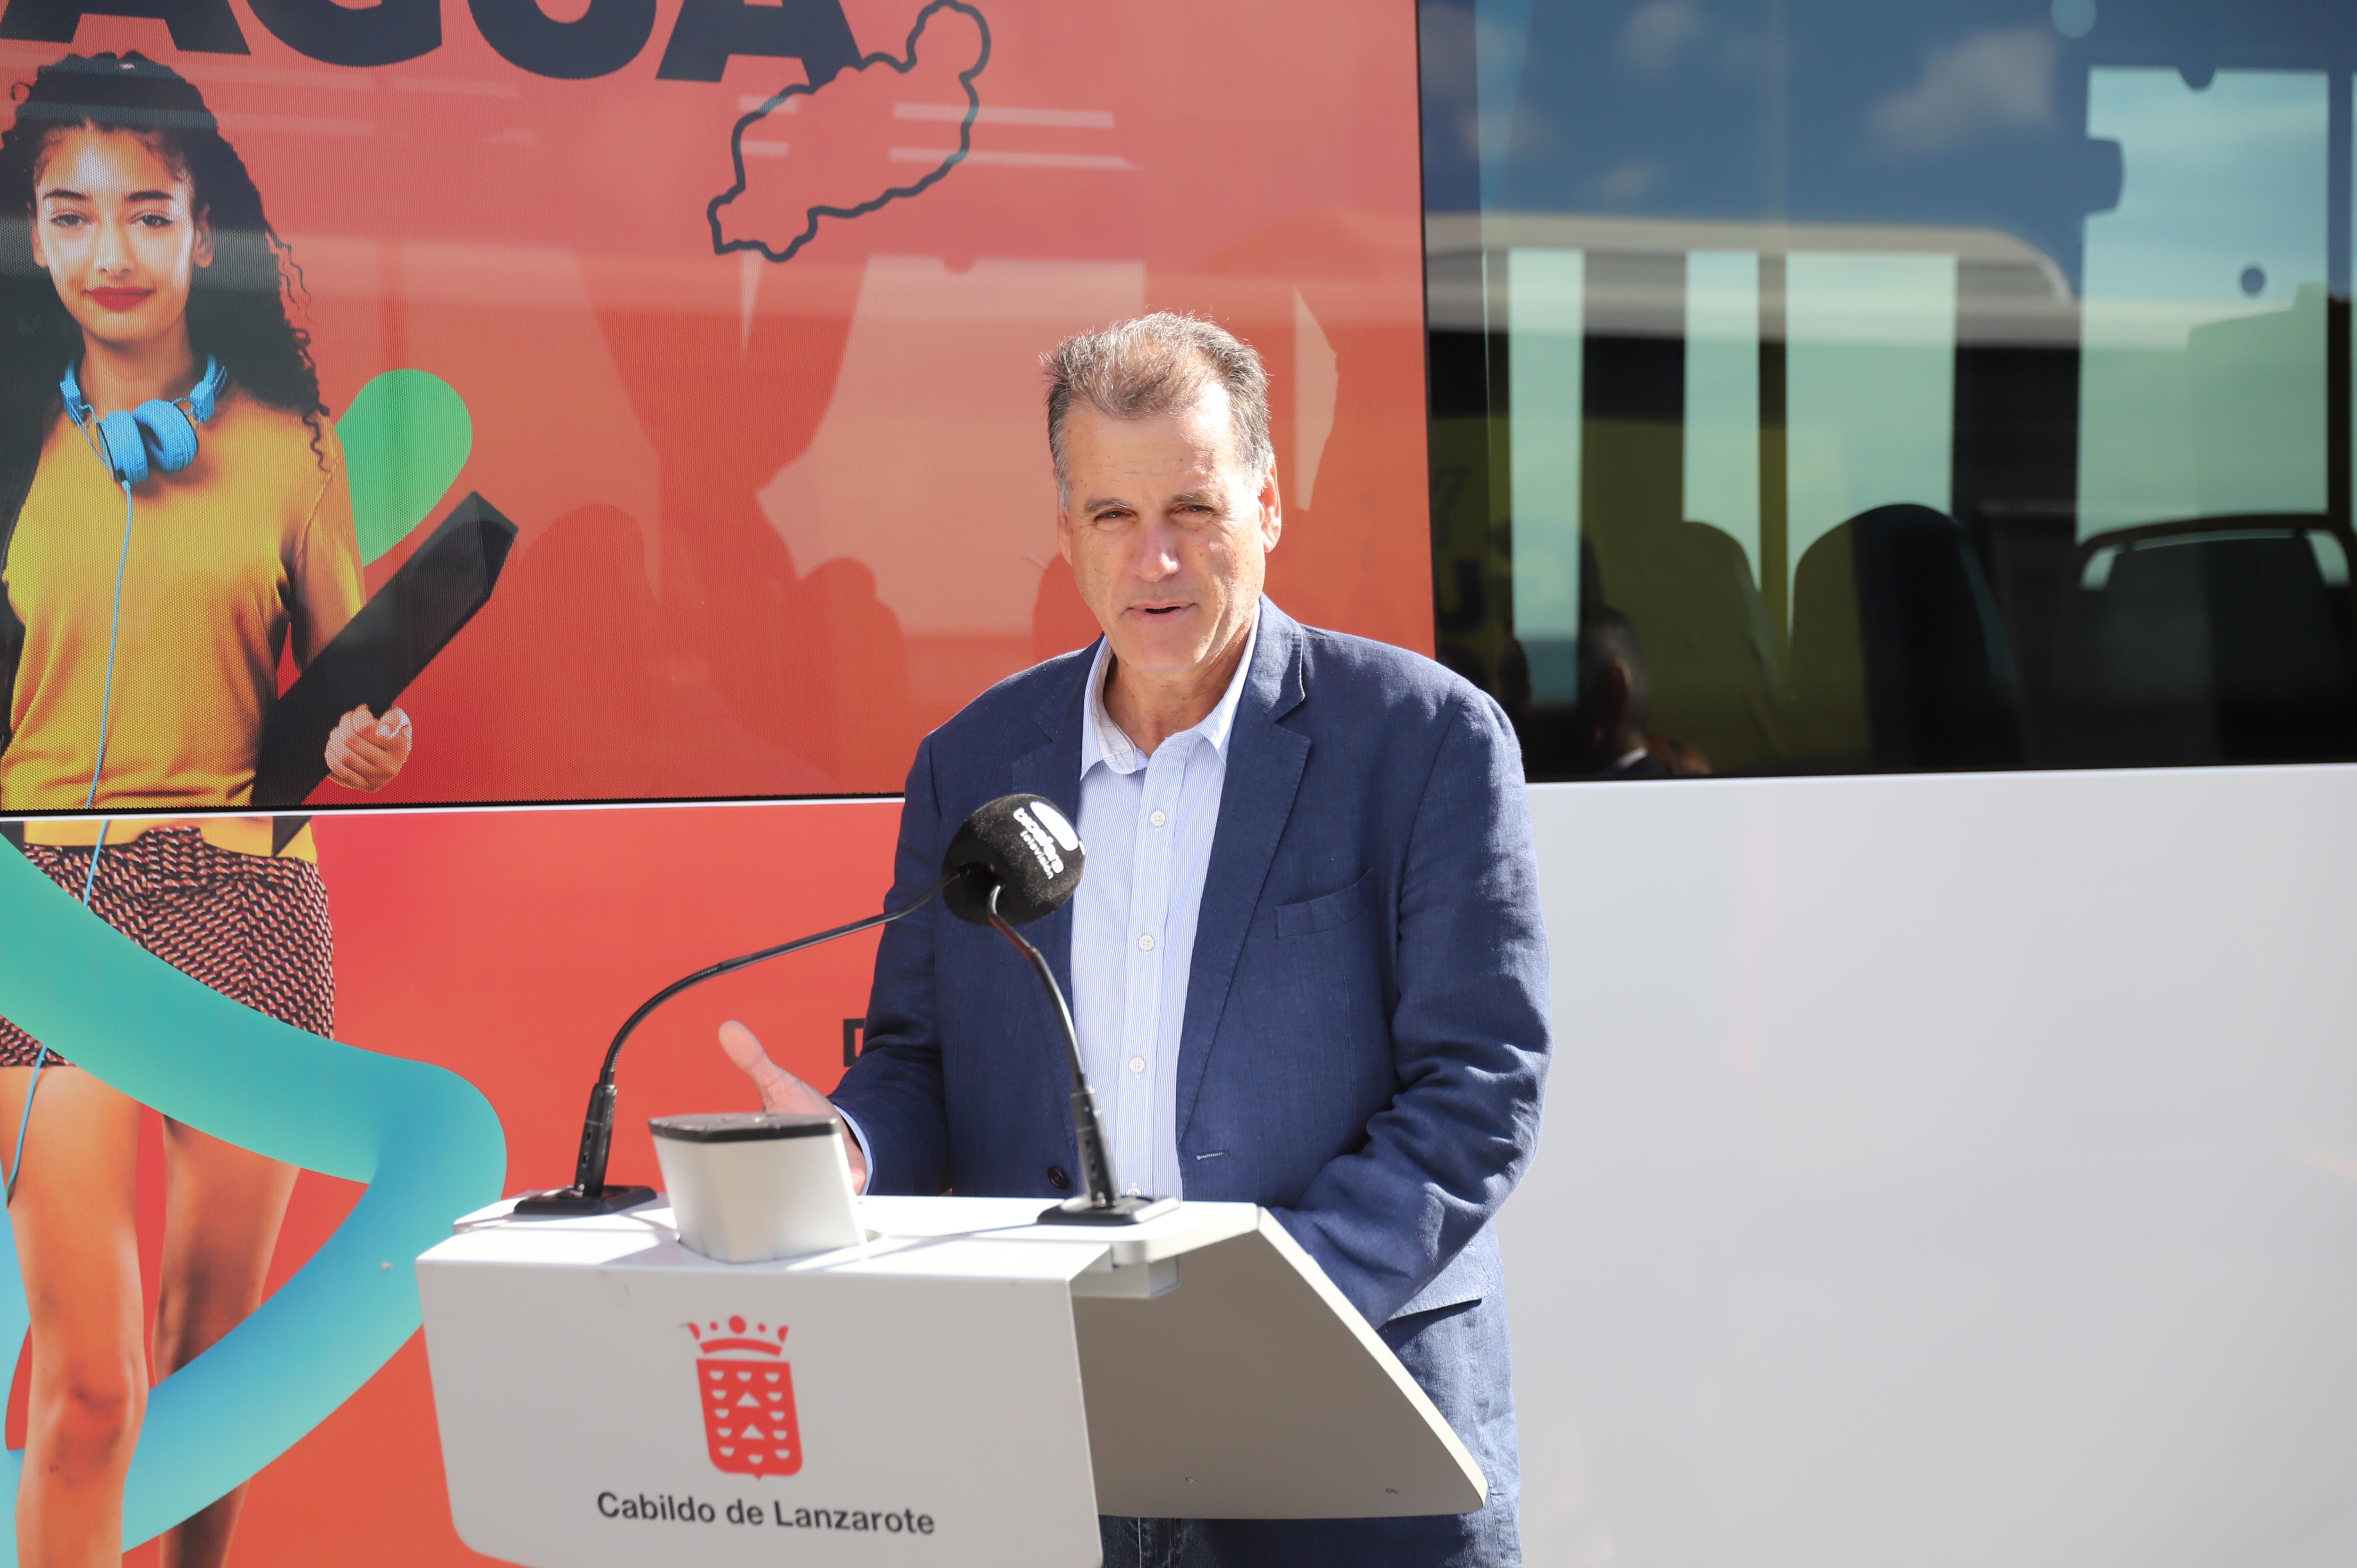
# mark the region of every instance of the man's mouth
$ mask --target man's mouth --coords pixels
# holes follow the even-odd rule
[[[118,312],[131,310],[145,303],[155,292],[152,288],[106,287],[86,291],[89,298],[104,309]]]
[[[1184,603],[1178,604],[1141,605],[1132,607],[1136,613],[1152,618],[1167,618],[1182,612],[1190,607]]]

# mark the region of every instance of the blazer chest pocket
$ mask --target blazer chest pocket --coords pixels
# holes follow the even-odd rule
[[[1375,886],[1371,870],[1338,891],[1303,901],[1280,905],[1275,910],[1277,934],[1282,938],[1309,936],[1344,925],[1362,916],[1373,904]]]

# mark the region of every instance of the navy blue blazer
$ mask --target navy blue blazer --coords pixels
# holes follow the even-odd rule
[[[1254,1201],[1269,1208],[1372,1324],[1494,1294],[1500,1288],[1493,1216],[1524,1169],[1537,1136],[1549,1041],[1547,958],[1518,745],[1498,703],[1436,662],[1384,644],[1301,626],[1265,600],[1257,645],[1233,725],[1217,830],[1202,897],[1178,1065],[1178,1149],[1187,1198]],[[1069,1069],[1049,1005],[1029,970],[993,930],[960,922],[936,904],[887,929],[878,954],[863,1052],[833,1095],[872,1142],[871,1192],[1068,1197],[1078,1168],[1069,1115]],[[910,899],[936,880],[949,838],[975,806],[1013,790],[1043,795],[1076,820],[1089,650],[1009,677],[923,741],[909,775],[891,900]],[[1027,929],[1070,993],[1070,907]],[[1501,1339],[1498,1365],[1466,1374],[1505,1378]]]

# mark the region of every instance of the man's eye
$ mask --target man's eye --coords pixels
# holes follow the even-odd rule
[[[168,227],[172,220],[168,215],[158,213],[142,214],[136,220],[142,225],[152,228]]]

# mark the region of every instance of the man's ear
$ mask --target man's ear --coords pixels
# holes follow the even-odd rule
[[[1265,552],[1275,548],[1283,530],[1282,503],[1275,465],[1271,461],[1255,504]]]
[[[192,260],[195,266],[199,268],[210,267],[215,255],[212,226],[210,220],[210,207],[199,210],[194,219],[194,239],[192,252]]]

